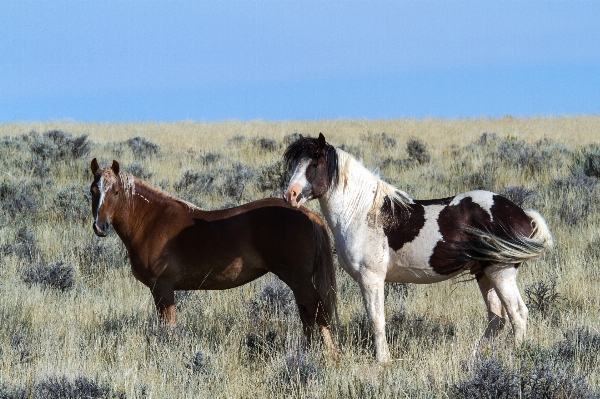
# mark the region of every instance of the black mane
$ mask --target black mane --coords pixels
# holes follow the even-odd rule
[[[284,160],[287,172],[293,172],[292,167],[296,161],[303,157],[309,157],[313,160],[319,156],[325,156],[327,164],[328,180],[328,186],[332,187],[336,185],[339,177],[339,169],[337,152],[333,146],[326,142],[325,149],[319,147],[318,138],[302,137],[288,146],[284,153]]]

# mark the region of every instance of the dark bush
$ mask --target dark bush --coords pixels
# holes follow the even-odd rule
[[[58,289],[62,291],[66,291],[72,288],[74,284],[74,268],[70,265],[66,265],[61,260],[52,264],[46,265],[32,265],[25,269],[22,277],[23,281],[29,284],[39,284],[48,287]]]
[[[354,156],[355,158],[360,159],[364,158],[364,150],[363,146],[348,145],[348,144],[343,143],[339,148],[344,151]]]
[[[25,388],[19,387],[10,387],[4,384],[0,386],[0,399],[29,399],[29,392]]]
[[[402,170],[409,169],[414,166],[418,165],[420,163],[416,159],[412,158],[404,159],[397,159],[388,157],[378,162],[378,166],[382,168],[395,167]]]
[[[252,180],[255,172],[247,166],[240,163],[235,163],[230,171],[226,175],[224,181],[221,186],[221,192],[239,204],[239,200],[240,200],[248,183]]]
[[[116,158],[119,159],[125,154],[125,150],[130,147],[127,142],[109,142],[101,145],[98,151],[105,155],[108,159],[112,159]],[[89,165],[88,170],[89,172]]]
[[[89,238],[82,245],[78,244],[74,249],[74,251],[79,260],[79,267],[81,271],[87,275],[95,275],[99,272],[109,269],[115,269],[129,266],[129,260],[127,252],[124,245],[118,237],[113,236],[105,238],[99,238],[93,235],[90,230]]]
[[[519,155],[518,166],[523,169],[527,170],[531,172],[540,172],[545,167],[550,166],[546,159],[544,158],[542,154],[538,149],[533,147],[525,146]]]
[[[6,215],[14,217],[19,213],[29,213],[33,214],[37,211],[40,194],[43,186],[39,183],[28,183],[22,181],[18,183],[13,183],[3,182],[0,186],[0,206]]]
[[[205,355],[202,351],[197,351],[193,356],[190,361],[186,366],[189,369],[193,372],[199,374],[208,374],[211,370],[209,357]]]
[[[153,173],[151,172],[147,172],[143,166],[140,163],[134,162],[132,164],[125,168],[123,169],[126,170],[130,173],[135,177],[142,180],[146,180],[150,179],[153,175]]]
[[[572,170],[574,174],[583,174],[590,177],[596,178],[600,178],[600,145],[596,144],[584,149],[580,149],[573,154],[573,165]]]
[[[590,203],[586,202],[565,201],[559,203],[558,210],[558,214],[561,220],[570,226],[574,226],[587,221],[589,214],[592,209]]]
[[[431,320],[422,315],[412,315],[406,312],[404,308],[400,307],[398,311],[394,312],[386,326],[387,330],[387,336],[396,341],[400,340],[408,342],[415,339],[424,344],[434,345],[442,341],[454,337],[456,329],[453,324],[445,322],[439,322],[435,320]]]
[[[56,398],[65,399],[101,399],[115,397],[125,397],[124,393],[119,394],[112,391],[110,387],[91,381],[86,376],[79,376],[73,382],[65,376],[60,377],[56,376],[50,376],[45,379],[36,382],[33,389],[33,399],[40,399]]]
[[[470,377],[459,384],[452,387],[452,393],[455,398],[466,399],[512,399],[520,398],[519,394],[521,389],[519,376],[516,372],[511,370],[501,362],[496,356],[493,357],[480,359],[470,372]]]
[[[180,180],[180,181],[175,184],[174,187],[176,191],[181,192],[186,190],[201,193],[203,194],[206,191],[210,189],[214,181],[214,177],[204,173],[194,172],[187,170],[184,174]]]
[[[407,141],[406,151],[410,159],[414,159],[421,164],[430,163],[430,156],[427,149],[425,144],[421,140],[414,138],[412,138]]]
[[[595,149],[595,151],[587,154],[584,161],[583,168],[584,173],[588,176],[600,178],[600,149]]]
[[[260,300],[266,310],[277,313],[278,312],[286,314],[290,313],[294,308],[293,293],[289,287],[279,280],[274,281],[276,282],[265,285],[260,296]]]
[[[454,188],[458,190],[486,190],[493,191],[496,181],[496,168],[492,165],[486,164],[478,171],[456,175],[452,179]]]
[[[589,242],[585,250],[585,254],[587,258],[591,258],[588,260],[596,260],[600,259],[600,236]],[[597,264],[597,262],[589,262],[589,266],[590,266],[595,270],[593,271],[598,271]]]
[[[568,191],[572,190],[578,193],[586,193],[591,194],[600,187],[600,180],[593,178],[581,173],[575,173],[566,177],[553,180],[549,188],[553,191]],[[562,193],[564,197],[564,193]]]
[[[88,135],[82,135],[77,137],[73,137],[68,133],[58,130],[44,132],[44,136],[48,138],[57,146],[75,158],[79,158],[88,155],[90,148],[90,144],[87,140]]]
[[[571,150],[560,144],[557,144],[548,139],[539,140],[534,146],[527,145],[524,141],[513,138],[508,138],[503,140],[498,144],[496,154],[501,161],[510,166],[517,167],[531,173],[538,173],[543,170],[554,166],[561,167],[566,157],[571,155]]]
[[[277,150],[279,146],[278,145],[277,141],[275,139],[265,138],[256,138],[252,141],[254,145],[254,146],[261,151],[268,152],[272,152]]]
[[[384,132],[380,133],[369,133],[361,136],[361,140],[368,142],[370,145],[378,147],[389,148],[396,147],[397,141],[395,138],[391,137]]]
[[[31,340],[30,334],[28,334],[29,330],[26,324],[22,321],[11,327],[12,331],[9,333],[10,339],[10,349],[13,353],[14,357],[22,364],[27,363],[32,359],[32,355],[29,349],[28,345]],[[0,358],[1,356],[1,349],[0,351]]]
[[[144,159],[158,154],[160,150],[159,146],[155,144],[140,136],[135,137],[127,140],[126,143],[128,145],[136,159]]]
[[[284,136],[283,141],[284,146],[288,146],[296,141],[300,138],[300,134],[296,132],[294,133],[288,134]],[[311,137],[308,135],[302,135],[305,137]]]
[[[5,136],[0,139],[0,151],[7,150],[9,150],[17,152],[22,151],[25,147],[23,141],[16,137],[6,136]]]
[[[0,248],[0,252],[7,254],[13,254],[30,262],[37,258],[41,255],[39,250],[35,242],[35,235],[24,226],[17,231],[17,234],[15,240],[12,244],[6,244]]]
[[[113,334],[117,334],[121,333],[129,328],[133,326],[139,325],[143,323],[143,321],[139,319],[138,315],[128,314],[130,315],[122,315],[108,319],[103,321],[102,325],[102,329],[104,333]]]
[[[599,194],[600,180],[581,173],[570,175],[564,178],[556,179],[552,181],[548,188],[549,195],[556,200],[556,212],[562,220],[568,225],[574,225],[585,222],[588,218],[589,214],[595,209],[595,205]]]
[[[40,179],[47,179],[51,174],[51,169],[46,160],[38,158],[33,158],[29,161],[25,162],[24,167],[30,171],[35,176]]]
[[[247,138],[243,135],[239,135],[239,134],[229,139],[228,142],[234,145],[241,145],[246,139]]]
[[[504,196],[520,207],[524,206],[525,202],[536,196],[535,191],[526,188],[522,186],[507,186],[500,194]]]
[[[91,200],[89,190],[84,186],[74,184],[70,186],[60,189],[54,199],[54,206],[56,211],[61,218],[61,219],[87,221],[91,214]]]
[[[573,371],[558,363],[535,363],[533,367],[529,368],[524,365],[521,366],[521,391],[519,397],[531,399],[544,399],[591,398],[599,398],[598,394],[592,392],[587,384],[585,375],[574,375]]]
[[[217,162],[218,161],[223,158],[222,154],[218,153],[207,153],[202,156],[200,161],[203,165],[210,166]]]
[[[202,199],[212,190],[215,179],[211,174],[198,172],[186,171],[179,182],[175,183],[174,188],[177,192],[179,197],[187,201],[189,201],[197,205],[202,203]]]
[[[22,140],[28,144],[33,160],[50,162],[84,157],[89,153],[91,145],[87,140],[87,135],[73,137],[68,133],[58,130],[46,131],[42,136],[34,132],[21,136]]]
[[[262,356],[274,353],[279,346],[277,332],[271,329],[259,333],[251,332],[246,335],[246,345],[248,352],[249,359],[255,359]]]
[[[257,188],[262,191],[268,193],[268,195],[273,196],[280,197],[290,177],[291,177],[286,170],[283,160],[279,159],[263,166],[262,166],[258,172],[257,181]]]
[[[295,384],[306,385],[311,380],[315,378],[317,374],[317,363],[309,357],[307,353],[300,349],[296,349],[288,352],[285,357],[284,361],[283,376],[282,374],[283,380],[286,384]]]
[[[470,376],[467,380],[452,386],[452,396],[456,398],[501,398],[556,399],[579,398],[599,398],[598,393],[592,391],[587,384],[585,375],[576,375],[573,369],[553,357],[552,353],[547,352],[543,356],[532,359],[523,359],[514,369],[504,364],[495,356],[489,358],[481,356],[472,367],[467,367],[467,371]]]
[[[408,283],[386,283],[384,288],[385,294],[384,294],[386,298],[391,295],[393,297],[397,297],[403,299],[405,299],[414,288],[414,286]]]
[[[554,316],[559,307],[562,297],[556,290],[557,282],[555,278],[552,277],[545,281],[540,280],[532,284],[527,285],[525,288],[525,293],[528,300],[527,305],[534,313],[537,312],[546,318]]]
[[[476,143],[480,146],[489,146],[496,145],[500,139],[499,138],[497,134],[498,133],[490,132],[483,132]]]
[[[193,296],[194,292],[195,291],[190,290],[184,291],[186,290],[178,290],[176,291],[175,292],[175,303],[178,309],[178,310],[182,309],[191,298]]]
[[[591,332],[588,328],[580,328],[564,332],[564,339],[555,344],[555,349],[560,359],[564,362],[571,362],[578,361],[581,367],[585,370],[590,371],[597,367],[597,363],[600,357],[600,334]]]

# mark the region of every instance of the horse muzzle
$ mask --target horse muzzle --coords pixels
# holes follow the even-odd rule
[[[294,184],[287,189],[283,196],[284,200],[293,207],[298,208],[307,200],[306,196],[302,193],[302,189],[300,185]]]
[[[110,229],[110,224],[107,222],[102,223],[100,226],[95,222],[93,224],[93,230],[96,235],[100,237],[106,237]]]

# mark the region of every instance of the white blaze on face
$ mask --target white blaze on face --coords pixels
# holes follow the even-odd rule
[[[305,158],[299,161],[296,167],[285,192],[289,192],[292,186],[300,186],[301,191],[298,195],[306,189],[310,185],[306,178],[306,170],[310,163],[310,159]],[[309,198],[302,197],[298,202],[298,206],[307,200]]]
[[[467,198],[471,198],[473,202],[477,204],[486,211],[490,215],[490,220],[494,221],[493,220],[491,209],[494,203],[493,197],[497,194],[489,191],[480,190],[476,190],[456,195],[452,201],[448,206],[454,206],[459,204],[463,199]]]
[[[97,224],[98,217],[102,204],[107,193],[111,188],[114,183],[110,183],[107,186],[103,175],[98,182],[98,187],[100,194],[97,210],[95,217],[95,221]]]

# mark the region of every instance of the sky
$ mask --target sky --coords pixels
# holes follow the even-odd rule
[[[310,120],[348,118],[357,119],[514,117],[600,114],[600,2],[594,1],[231,1],[50,1],[4,0],[0,2],[0,122],[67,120],[90,122],[269,120]]]

